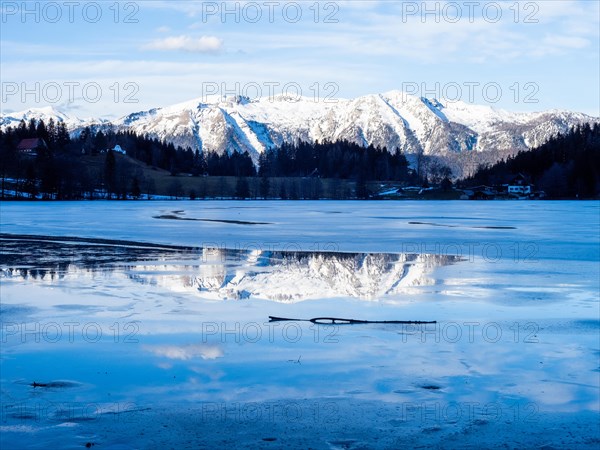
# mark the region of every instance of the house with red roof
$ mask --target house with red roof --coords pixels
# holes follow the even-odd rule
[[[31,156],[36,156],[39,149],[43,149],[48,148],[44,140],[40,138],[30,138],[28,139],[22,139],[19,143],[17,147],[18,152],[24,155]]]

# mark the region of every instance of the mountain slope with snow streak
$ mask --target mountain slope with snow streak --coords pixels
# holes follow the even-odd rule
[[[303,97],[275,96],[250,100],[240,96],[197,99],[162,108],[132,113],[112,122],[90,119],[84,120],[69,116],[50,107],[0,115],[0,127],[16,126],[20,120],[40,119],[64,122],[72,134],[78,134],[86,125],[98,129],[109,127],[115,130],[129,130],[141,135],[147,135],[175,145],[201,151],[228,152],[248,152],[256,163],[261,152],[285,143],[347,140],[362,146],[386,147],[390,151],[399,151],[408,155],[427,155],[438,158],[451,166],[457,176],[465,172],[465,165],[480,162],[491,162],[542,144],[558,133],[564,133],[574,126],[600,121],[600,119],[580,113],[556,110],[531,113],[513,113],[488,106],[474,105],[459,101],[451,102],[413,96],[400,91],[392,91],[381,94],[368,95],[352,99],[319,99]]]

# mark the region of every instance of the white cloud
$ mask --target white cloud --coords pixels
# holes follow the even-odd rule
[[[552,46],[556,48],[569,49],[579,49],[587,47],[590,43],[588,40],[580,37],[556,35],[548,36],[544,39],[545,43]]]
[[[592,85],[597,94],[598,16],[600,3],[587,1],[532,2],[520,4],[520,21],[515,23],[513,2],[502,2],[503,19],[494,24],[483,19],[481,5],[477,8],[473,24],[466,18],[456,23],[431,17],[424,23],[420,14],[402,20],[402,2],[339,0],[338,23],[314,23],[310,1],[303,6],[305,14],[299,23],[287,23],[281,19],[281,4],[273,23],[269,22],[266,14],[260,23],[238,23],[231,17],[226,21],[215,15],[210,23],[201,19],[202,5],[208,2],[156,1],[143,3],[144,13],[152,17],[154,26],[140,33],[129,27],[116,28],[109,43],[82,42],[66,39],[64,30],[49,39],[41,39],[35,34],[6,33],[0,45],[2,60],[0,71],[3,80],[24,83],[29,90],[37,82],[78,82],[75,103],[64,103],[69,91],[64,86],[62,99],[52,105],[61,108],[65,105],[79,116],[101,116],[113,118],[139,110],[168,105],[202,96],[202,83],[217,83],[231,89],[238,83],[260,83],[267,95],[263,82],[281,82],[276,92],[287,82],[301,83],[304,95],[314,95],[310,87],[318,82],[323,96],[324,82],[335,82],[339,87],[339,97],[350,97],[398,88],[403,81],[486,81],[514,78],[547,83],[548,100],[537,108],[570,108],[597,114],[597,104],[587,92]],[[44,98],[36,101],[34,95],[22,96],[21,91],[9,98],[3,106],[18,111],[31,107],[48,105]],[[102,85],[101,101],[93,103],[82,98],[82,85],[93,82]],[[580,61],[583,69],[575,74],[556,62],[557,57]],[[134,96],[138,103],[125,102],[132,82],[138,89]],[[534,9],[534,2],[540,9],[534,16],[538,23],[523,22]],[[218,58],[198,56],[204,54],[220,54]],[[322,4],[321,19],[329,12]],[[569,94],[560,88],[567,81]],[[195,32],[189,26],[201,28]]]
[[[195,345],[178,346],[174,345],[167,345],[151,347],[147,347],[147,350],[158,356],[165,357],[174,360],[180,360],[185,361],[200,358],[206,360],[215,359],[223,356],[223,351],[218,345],[199,344]]]
[[[181,35],[179,36],[173,36],[162,39],[158,39],[151,42],[144,46],[144,49],[168,51],[180,50],[197,53],[214,53],[219,52],[222,48],[223,44],[222,40],[214,36],[202,36],[198,38],[185,35]]]

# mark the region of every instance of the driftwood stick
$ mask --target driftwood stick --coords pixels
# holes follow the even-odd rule
[[[304,321],[311,322],[315,324],[329,325],[334,324],[434,324],[438,321],[402,321],[398,320],[386,321],[377,321],[365,320],[349,319],[329,317],[320,317],[309,319],[303,319],[285,318],[273,316],[269,316],[269,322],[288,321]]]

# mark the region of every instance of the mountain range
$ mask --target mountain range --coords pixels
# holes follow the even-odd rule
[[[565,133],[569,128],[586,123],[600,122],[599,118],[576,112],[553,110],[538,112],[517,113],[458,101],[452,102],[413,96],[400,91],[391,91],[386,93],[362,96],[354,99],[320,99],[303,97],[277,96],[252,99],[240,96],[202,98],[170,106],[132,113],[113,121],[98,119],[81,119],[61,112],[51,107],[32,109],[0,115],[0,127],[16,126],[20,120],[40,119],[64,122],[71,135],[78,135],[87,125],[95,129],[127,130],[157,138],[175,145],[204,151],[227,152],[248,152],[255,162],[266,149],[279,146],[283,143],[345,140],[364,146],[386,147],[390,151],[402,151],[413,165],[419,155],[425,155],[450,167],[455,177],[470,174],[479,164],[492,163],[506,157],[541,145],[558,133]]]

